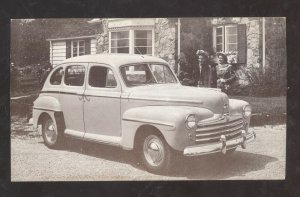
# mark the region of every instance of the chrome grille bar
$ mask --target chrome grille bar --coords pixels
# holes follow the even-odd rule
[[[202,127],[203,128],[199,127],[196,130],[197,134],[199,132],[205,132],[214,131],[226,128],[233,127],[238,125],[243,124],[243,120],[239,119],[240,120],[233,121],[228,124],[215,125]]]
[[[203,142],[207,141],[216,140],[218,141],[220,139],[220,135],[217,135],[219,136],[206,138],[200,139],[196,139],[196,142],[200,143],[198,142]],[[229,138],[238,134],[242,132],[241,131],[239,128],[238,130],[236,130],[233,132],[225,135],[227,139],[228,136]]]
[[[232,132],[236,130],[239,130],[243,128],[243,126],[244,125],[240,124],[237,126],[233,127],[229,129],[219,131],[215,132],[203,133],[198,133],[197,131],[196,136],[197,137],[207,137],[215,135],[220,135],[224,134],[227,135],[225,134]]]

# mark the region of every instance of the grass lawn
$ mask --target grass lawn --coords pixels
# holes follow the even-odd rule
[[[246,101],[250,103],[252,107],[252,113],[264,113],[276,115],[277,114],[282,114],[286,113],[287,104],[286,103],[286,96],[274,97],[258,97],[238,96],[232,96],[229,98],[240,99]]]

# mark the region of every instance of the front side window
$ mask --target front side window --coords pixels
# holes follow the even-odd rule
[[[133,64],[135,65],[130,65],[122,66],[120,69],[121,74],[124,81],[128,87],[136,86],[154,84],[156,84],[177,83],[175,76],[173,74],[170,69],[167,65],[159,64]]]
[[[83,86],[84,82],[85,74],[85,67],[81,65],[73,65],[66,67],[65,75],[65,79],[64,81],[66,85],[71,86]]]
[[[61,67],[57,69],[56,69],[53,73],[50,79],[50,84],[53,85],[60,85],[61,83],[62,78],[63,74],[63,68]]]
[[[108,88],[113,88],[117,86],[117,83],[113,73],[111,69],[105,67],[99,66],[92,66],[89,72],[89,84],[91,87]]]
[[[238,40],[237,25],[222,25],[224,26],[219,26],[215,27],[214,32],[214,37],[215,43],[214,43],[216,51],[217,52],[222,52],[220,51],[227,52],[237,52],[237,47],[238,43],[237,42]]]
[[[79,40],[77,41],[72,41],[72,57],[80,56],[85,54],[85,41],[83,40]]]

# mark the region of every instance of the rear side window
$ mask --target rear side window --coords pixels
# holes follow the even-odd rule
[[[99,66],[92,66],[89,73],[89,85],[93,87],[108,88],[113,88],[117,86],[117,82],[116,81],[113,73],[111,69],[105,67]]]
[[[60,85],[61,83],[62,78],[63,74],[63,68],[61,67],[57,69],[56,69],[53,73],[50,79],[50,84],[53,85]]]
[[[73,86],[83,86],[84,82],[85,74],[85,67],[81,65],[71,65],[66,68],[65,75],[65,79],[64,81],[66,85]]]

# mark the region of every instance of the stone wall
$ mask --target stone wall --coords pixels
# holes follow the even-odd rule
[[[97,39],[96,52],[97,54],[102,53],[109,53],[109,43],[108,26],[108,21],[103,19],[101,24],[97,24],[99,25],[97,34],[96,39]]]
[[[154,28],[155,36],[154,52],[155,51],[154,55],[163,59],[167,61],[171,64],[173,70],[175,70],[175,64],[176,46],[175,46],[177,41],[176,36],[176,26],[175,21],[172,20],[167,18],[157,18],[155,22],[155,30]]]

